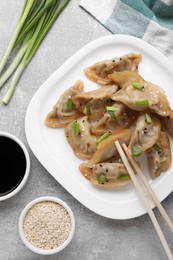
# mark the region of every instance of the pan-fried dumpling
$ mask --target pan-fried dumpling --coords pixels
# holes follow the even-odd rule
[[[110,106],[114,103],[111,98],[116,92],[118,88],[116,85],[113,85],[106,88],[100,88],[92,91],[80,93],[72,98],[73,102],[79,111],[80,111],[85,114],[89,115],[91,120],[93,119],[94,120],[99,118],[103,116],[106,111],[106,106]]]
[[[113,83],[112,79],[108,76],[111,74],[116,71],[118,71],[117,72],[126,70],[137,71],[138,69],[138,65],[142,58],[142,56],[141,54],[137,54],[132,53],[119,57],[114,58],[110,60],[106,60],[99,62],[98,62],[93,65],[89,67],[84,70],[85,75],[91,80],[103,86]]]
[[[170,106],[165,94],[165,92],[158,86],[149,82],[145,82],[142,87],[142,89],[137,89],[132,85],[134,84],[129,84],[125,89],[121,89],[116,93],[112,99],[123,103],[127,106],[133,110],[138,111],[150,111],[164,117],[169,115],[170,113]]]
[[[63,127],[77,118],[83,114],[79,111],[77,109],[72,102],[72,97],[84,91],[84,86],[82,81],[80,80],[78,80],[73,86],[68,89],[62,94],[57,102],[54,106],[51,112],[50,111],[46,117],[45,122],[45,123],[48,127],[55,128]],[[70,103],[69,105],[67,104]]]
[[[121,187],[127,185],[130,181],[131,180],[129,175],[123,163],[114,163],[104,162],[102,163],[96,164],[92,166],[88,163],[82,163],[79,168],[83,176],[93,184],[98,186],[111,187]]]
[[[93,135],[91,133],[91,125],[89,124],[87,116],[83,117],[74,121],[66,126],[64,130],[65,130],[65,134],[68,141],[74,152],[77,157],[84,160],[86,159],[90,159],[94,153],[96,149],[96,142],[97,138]]]
[[[107,108],[107,112],[104,115],[104,116],[99,119],[92,127],[92,133],[96,135],[102,135],[106,132],[111,132],[129,127],[135,117],[135,115],[134,111],[131,110],[122,103],[116,102],[118,103],[115,103],[110,107]]]
[[[140,151],[141,152],[142,152],[148,149],[153,146],[159,137],[160,135],[160,130],[161,128],[160,121],[156,118],[147,114],[140,114],[135,124],[135,128],[133,129],[133,133],[128,147],[130,150],[134,148],[132,147],[138,147]],[[147,117],[148,115],[151,119],[150,122],[147,123]]]
[[[170,166],[172,159],[170,144],[168,136],[165,131],[161,131],[160,137],[159,138],[153,146],[148,150],[147,149],[147,154],[149,170],[150,175],[152,179],[154,179],[159,176],[162,172],[166,171]]]
[[[89,160],[90,165],[92,165],[100,162],[104,162],[116,155],[118,152],[114,143],[118,139],[120,143],[124,143],[129,144],[130,138],[132,133],[130,129],[124,129],[122,130],[116,131],[112,133],[109,137],[98,144],[97,149],[93,155],[90,161]]]

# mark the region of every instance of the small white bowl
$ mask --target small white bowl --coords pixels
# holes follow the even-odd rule
[[[43,255],[50,255],[55,254],[62,250],[69,244],[73,237],[75,229],[75,219],[72,211],[68,205],[63,201],[57,198],[50,196],[44,196],[35,199],[26,205],[21,214],[19,220],[19,233],[22,240],[26,247],[27,247],[32,251],[38,254]],[[57,247],[52,249],[45,249],[34,246],[27,238],[24,231],[24,221],[27,214],[30,209],[36,204],[40,202],[48,202],[46,201],[54,202],[60,205],[68,212],[70,219],[71,225],[70,230],[68,236],[64,242]]]
[[[25,146],[22,142],[21,140],[20,140],[15,136],[9,133],[0,131],[0,137],[5,137],[13,141],[17,144],[19,145],[19,146],[23,151],[26,161],[26,167],[25,172],[22,179],[18,185],[15,188],[8,192],[3,195],[0,195],[0,201],[2,201],[10,198],[17,194],[24,186],[26,183],[28,179],[30,171],[30,158],[27,150]],[[20,164],[20,157],[18,163]],[[9,152],[9,157],[10,155],[10,150]],[[8,150],[8,147],[5,148]],[[15,171],[14,173],[11,174],[15,174]],[[10,164],[10,159],[9,162]],[[5,170],[4,168],[3,170]],[[9,177],[10,179],[10,176]]]

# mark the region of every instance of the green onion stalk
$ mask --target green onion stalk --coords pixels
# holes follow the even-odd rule
[[[15,57],[15,58],[12,62],[8,68],[1,77],[0,80],[0,89],[12,74],[19,64],[25,53],[28,47],[30,42],[31,34],[33,32],[30,32],[26,37],[21,46]]]
[[[24,39],[28,32],[32,29],[42,16],[55,1],[56,0],[49,0],[45,1],[46,0],[42,1],[41,2],[39,7],[35,6],[33,7],[33,11],[31,16],[27,24],[21,29],[23,29],[19,35],[15,43],[14,48]],[[35,3],[37,2],[36,0]]]
[[[17,84],[22,74],[26,67],[32,59],[44,38],[53,24],[70,0],[62,0],[64,1],[56,0],[46,0],[40,1],[26,0],[25,5],[23,9],[22,14],[19,20],[18,25],[10,43],[0,64],[0,71],[2,71],[8,58],[13,50],[20,44],[20,47],[14,59],[9,67],[0,78],[0,87],[2,87],[7,80],[11,75],[14,72],[13,76],[8,89],[2,101],[4,104],[8,104],[13,94]]]
[[[25,22],[34,3],[34,0],[29,0],[31,1],[25,1],[25,3],[24,7],[22,11],[22,14],[17,24],[17,26],[12,37],[10,42],[4,55],[0,63],[0,73],[1,73],[11,53],[13,49],[15,43]]]

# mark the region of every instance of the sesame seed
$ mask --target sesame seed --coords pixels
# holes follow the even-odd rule
[[[42,201],[44,202],[39,202],[30,208],[25,217],[23,225],[24,233],[29,242],[34,246],[39,248],[46,249],[51,249],[56,248],[65,242],[70,232],[71,228],[71,223],[70,216],[66,209],[61,205],[55,202],[49,201]]]

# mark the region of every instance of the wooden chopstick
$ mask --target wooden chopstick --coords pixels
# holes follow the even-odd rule
[[[127,147],[126,144],[123,144],[122,146],[131,164],[141,179],[144,185],[151,197],[153,201],[157,207],[165,221],[169,227],[172,232],[173,232],[173,224],[171,220],[167,214],[165,210],[159,201],[153,190],[149,184],[141,170],[129,152]]]
[[[173,260],[173,256],[167,242],[165,238],[158,222],[149,204],[148,200],[147,200],[138,180],[136,177],[134,172],[125,154],[118,141],[116,141],[114,142],[118,151],[125,166],[136,188],[139,193],[140,196],[149,215],[154,226],[162,244],[165,251],[169,260]]]

